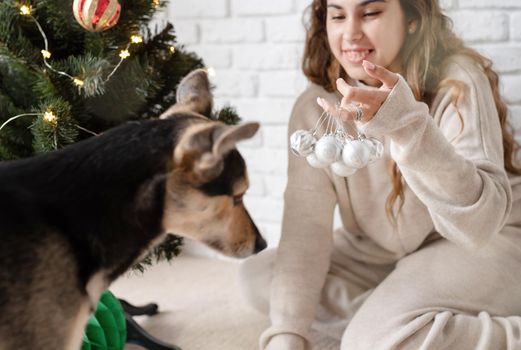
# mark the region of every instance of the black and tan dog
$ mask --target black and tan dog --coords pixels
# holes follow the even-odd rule
[[[232,127],[206,118],[212,109],[212,100],[206,73],[199,69],[183,80],[178,88],[177,103],[159,120],[126,123],[103,134],[50,153],[22,160],[0,163],[0,350],[40,350],[79,349],[85,324],[102,291],[169,232],[201,241],[228,255],[242,257],[258,252],[266,246],[241,200],[249,185],[244,159],[235,148],[235,143],[253,136],[259,127],[256,122]]]

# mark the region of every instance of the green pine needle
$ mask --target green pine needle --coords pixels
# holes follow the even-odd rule
[[[238,115],[235,108],[231,106],[227,105],[222,108],[216,112],[214,114],[213,119],[218,120],[226,124],[231,125],[235,125],[239,123],[240,123],[241,119]]]
[[[183,242],[183,238],[172,234],[168,234],[164,241],[159,245],[154,248],[143,260],[135,264],[131,269],[143,273],[147,266],[151,266],[154,262],[167,261],[169,262],[180,253]]]
[[[75,122],[72,118],[70,112],[70,106],[67,102],[57,99],[47,104],[42,104],[39,110],[42,115],[38,116],[34,122],[30,127],[34,137],[33,146],[37,153],[43,153],[59,149],[67,145],[75,142],[78,135],[78,129]],[[50,121],[46,120],[44,116],[44,112],[52,112],[57,119]]]

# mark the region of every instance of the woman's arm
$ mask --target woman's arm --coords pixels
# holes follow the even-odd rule
[[[501,229],[508,218],[512,204],[511,190],[504,166],[501,128],[488,81],[481,70],[469,63],[465,64],[456,63],[449,72],[450,78],[461,82],[465,86],[464,97],[456,108],[452,103],[452,92],[449,88],[437,95],[437,108],[433,112],[434,118],[430,115],[427,105],[416,101],[405,80],[401,77],[375,116],[360,129],[368,135],[377,137],[387,134],[391,139],[390,150],[391,156],[398,165],[407,185],[428,208],[437,231],[446,238],[469,248],[477,248],[486,242]],[[458,110],[463,120],[463,128],[458,114]]]

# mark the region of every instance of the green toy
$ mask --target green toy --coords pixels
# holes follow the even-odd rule
[[[82,350],[123,350],[126,340],[127,331],[124,311],[119,301],[111,292],[107,290],[102,294],[95,313],[89,319],[84,334]]]

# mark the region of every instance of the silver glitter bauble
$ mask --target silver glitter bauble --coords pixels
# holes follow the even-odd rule
[[[295,155],[299,156],[304,157],[312,153],[314,149],[314,146],[317,141],[311,132],[307,130],[297,130],[290,136],[290,148]]]

